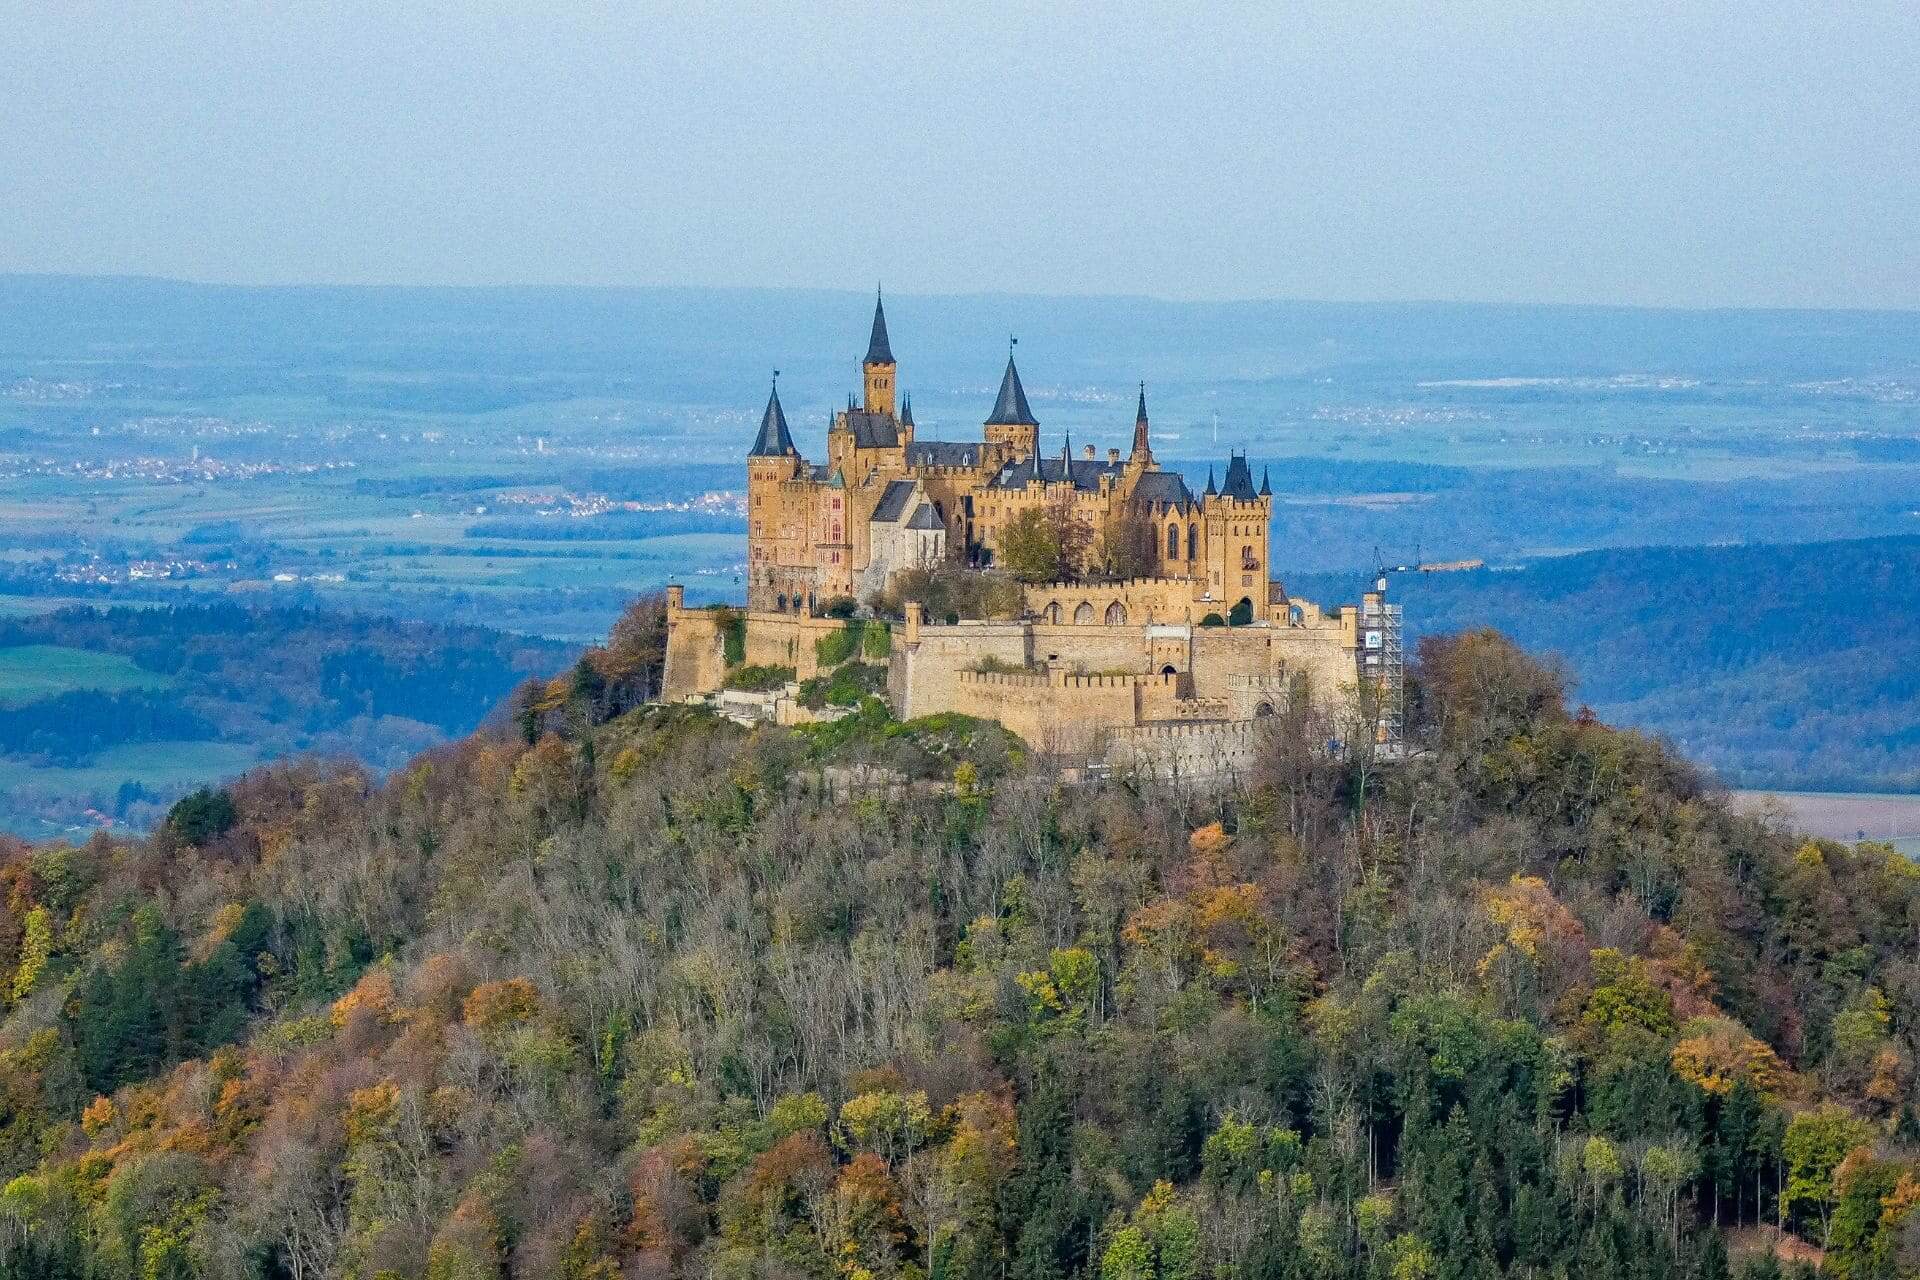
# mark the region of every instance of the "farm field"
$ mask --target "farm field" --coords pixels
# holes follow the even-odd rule
[[[1850,842],[1861,839],[1888,841],[1909,855],[1920,859],[1920,795],[1904,794],[1825,792],[1739,791],[1733,793],[1737,805],[1750,811],[1765,811],[1776,806],[1798,827],[1814,835]]]
[[[167,677],[143,670],[125,656],[57,645],[27,645],[0,649],[0,706],[17,706],[73,691],[88,690],[115,693],[136,689],[162,690],[172,683]]]
[[[95,797],[105,805],[124,784],[133,783],[151,793],[169,795],[240,773],[259,761],[259,753],[249,744],[208,741],[158,741],[115,745],[98,752],[86,765],[44,766],[0,754],[0,829],[31,839],[83,833],[99,821],[52,820],[35,813],[35,802],[46,798]]]

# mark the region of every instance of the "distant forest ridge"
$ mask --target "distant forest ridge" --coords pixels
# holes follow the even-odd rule
[[[0,275],[0,357],[64,356],[78,349],[131,349],[189,359],[230,352],[235,332],[246,333],[251,365],[263,372],[308,367],[317,352],[349,353],[377,368],[484,367],[453,401],[445,385],[417,389],[434,412],[488,412],[517,403],[607,390],[613,370],[662,403],[742,394],[743,370],[781,367],[797,385],[844,385],[872,297],[863,289],[243,287],[133,278]],[[1914,370],[1913,352],[1920,348],[1920,312],[1666,310],[1594,306],[1280,301],[1194,302],[1147,298],[985,294],[936,296],[889,290],[887,302],[895,349],[920,385],[990,377],[1011,328],[1038,378],[1065,383],[1300,377],[1321,370],[1388,370],[1418,377],[1530,377],[1678,368],[1724,376],[1832,378]],[[404,408],[411,384],[398,379],[377,390],[379,407]],[[365,395],[369,387],[347,379],[335,391]],[[325,391],[308,372],[301,387]]]
[[[1606,720],[1668,736],[1687,754],[1739,785],[1807,790],[1920,791],[1920,535],[1805,544],[1628,548],[1543,559],[1513,570],[1396,574],[1391,593],[1404,607],[1410,636],[1441,634],[1483,625],[1499,627],[1530,651],[1563,658],[1580,698]],[[1289,590],[1306,598],[1336,602],[1353,598],[1365,579],[1352,573],[1282,575]]]

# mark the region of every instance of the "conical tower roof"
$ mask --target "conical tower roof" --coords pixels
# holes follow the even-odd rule
[[[869,347],[863,361],[866,365],[881,364],[894,364],[895,360],[891,350],[882,300],[878,290],[876,290],[876,302],[872,325]]]
[[[903,426],[915,426],[910,395],[907,395],[904,400],[900,421]]]
[[[1268,497],[1272,496],[1272,490],[1270,486],[1268,467],[1263,466],[1262,480],[1259,492],[1260,496]]]
[[[782,457],[797,453],[778,396],[776,383],[770,394],[755,442],[748,457]]]
[[[1008,425],[1037,426],[1038,422],[1032,413],[1011,352],[995,404],[985,425]]]
[[[1207,485],[1204,492],[1206,496],[1214,496],[1218,494],[1218,490],[1215,478],[1214,468],[1210,465]]]
[[[1150,456],[1149,433],[1149,424],[1144,395],[1144,381],[1140,386],[1132,446],[1132,453],[1137,456]]]

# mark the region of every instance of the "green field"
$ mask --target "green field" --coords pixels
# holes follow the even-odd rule
[[[30,645],[0,649],[0,705],[17,706],[73,691],[96,690],[113,693],[136,689],[162,689],[172,684],[167,677],[145,671],[123,656],[53,645]]]
[[[71,829],[36,817],[14,803],[29,804],[37,797],[50,796],[108,804],[122,783],[133,781],[159,795],[236,776],[259,761],[254,747],[244,744],[204,741],[160,741],[113,746],[100,751],[89,764],[74,766],[42,766],[0,755],[0,829],[30,838],[45,838],[71,833]]]

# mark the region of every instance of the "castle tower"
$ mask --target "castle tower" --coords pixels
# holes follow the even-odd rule
[[[895,413],[896,363],[891,351],[882,301],[877,289],[869,347],[863,360],[864,390],[864,409],[867,413],[890,415]]]
[[[1144,382],[1141,381],[1131,450],[1128,462],[1130,468],[1142,470],[1152,465],[1153,458],[1149,440],[1149,422],[1144,396]]]
[[[1268,482],[1256,491],[1246,454],[1231,454],[1223,483],[1215,494],[1211,468],[1204,506],[1208,518],[1210,583],[1224,604],[1246,600],[1250,619],[1264,617],[1267,609],[1267,584],[1271,575],[1270,532],[1272,497]]]
[[[1010,349],[1007,365],[995,404],[984,425],[984,440],[1007,446],[1015,457],[1033,456],[1037,451],[1038,423],[1031,410]]]
[[[780,567],[792,561],[792,547],[786,546],[795,523],[789,482],[797,477],[803,463],[793,441],[777,394],[777,372],[758,432],[747,458],[749,518],[748,543],[748,608],[762,610],[775,607],[774,601],[786,591],[780,579]]]

